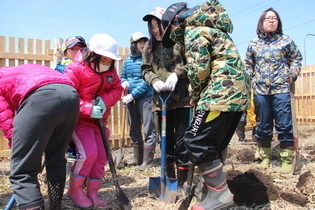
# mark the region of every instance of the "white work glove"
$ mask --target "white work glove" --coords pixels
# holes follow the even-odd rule
[[[124,81],[121,85],[125,90],[127,86],[128,88],[129,86],[129,85],[128,81]]]
[[[165,83],[164,82],[159,80],[160,81],[156,81],[153,85],[153,89],[154,88],[156,92],[160,92],[165,90]]]
[[[178,81],[178,78],[176,73],[174,72],[170,74],[165,83],[165,90],[171,91],[175,91],[174,90]]]
[[[122,102],[125,104],[127,104],[131,102],[133,100],[134,100],[133,96],[130,94],[127,95],[122,98]]]

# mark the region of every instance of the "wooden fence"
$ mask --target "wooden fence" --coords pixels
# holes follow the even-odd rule
[[[51,41],[47,40],[29,39],[9,37],[0,36],[0,67],[9,66],[15,66],[23,64],[34,63],[43,65],[54,68],[56,64],[61,58],[61,53],[60,46],[63,40],[58,38],[53,41],[53,47]],[[296,82],[296,95],[295,93],[297,112],[297,119],[298,123],[307,124],[315,124],[315,89],[314,85],[315,73],[315,65],[303,66],[300,77]],[[111,115],[109,118],[108,126],[111,131],[110,145],[113,149],[119,147],[119,141],[121,133],[121,122],[120,117],[122,112],[123,106],[121,102],[118,102],[112,109]],[[0,157],[8,156],[10,152],[7,147],[7,141],[4,137],[2,132],[0,129]],[[129,55],[129,48],[125,47],[119,47],[118,51],[120,56],[124,59]],[[129,127],[126,121],[125,132],[126,145],[131,146],[131,140],[128,134]],[[116,65],[119,75],[123,65],[123,61],[116,62]]]

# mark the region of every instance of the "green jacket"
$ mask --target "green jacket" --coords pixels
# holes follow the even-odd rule
[[[184,56],[182,51],[179,45],[176,45],[172,48],[164,48],[159,41],[155,53],[156,59],[153,61],[147,57],[146,50],[147,52],[147,45],[145,46],[141,68],[144,80],[152,86],[152,81],[158,79],[165,82],[169,75],[174,72],[178,75],[178,81],[176,85],[175,89],[171,97],[168,102],[168,110],[173,109],[186,107],[190,107],[189,102],[190,98],[189,97],[188,89],[189,83],[186,70],[184,67]],[[161,104],[160,100],[157,96],[157,94],[155,90],[153,96],[153,101],[155,105],[152,110],[161,110]],[[165,92],[160,92],[164,98],[167,93]]]
[[[245,69],[245,66],[236,47],[228,33],[232,33],[233,27],[232,23],[227,13],[217,0],[209,0],[202,5],[189,16],[185,19],[183,23],[170,34],[170,38],[177,43],[185,47],[185,55],[187,60],[186,69],[190,82],[190,87],[189,91],[191,97],[197,104],[196,110],[213,111],[221,111],[225,112],[234,111],[243,111],[249,109],[250,99],[250,88],[249,79]]]

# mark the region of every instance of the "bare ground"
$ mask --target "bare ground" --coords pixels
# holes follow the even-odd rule
[[[273,141],[272,161],[270,167],[264,170],[259,170],[254,166],[258,163],[256,151],[256,145],[246,145],[238,144],[237,136],[234,136],[228,149],[228,155],[224,169],[226,173],[229,187],[234,196],[235,205],[227,209],[284,209],[288,210],[303,209],[315,209],[315,146],[314,142],[315,136],[315,125],[299,125],[299,146],[301,167],[299,173],[295,175],[279,173],[280,165],[278,152],[279,148],[278,141]],[[160,177],[159,154],[159,150],[157,150],[155,156],[154,167],[143,172],[134,170],[137,167],[124,167],[117,170],[119,183],[124,192],[129,199],[134,209],[138,210],[159,209],[178,209],[180,202],[179,200],[174,204],[166,203],[148,192],[149,177]],[[108,166],[105,167],[108,172],[104,175],[102,187],[99,193],[100,197],[108,202],[108,206],[94,209],[105,209],[112,210],[121,209],[117,198],[115,189]],[[8,178],[9,172],[9,159],[0,159],[0,208],[4,208],[12,193]],[[45,171],[39,176],[43,196],[47,200],[47,190],[45,182],[44,184]],[[77,209],[73,203],[65,195],[62,204],[64,209]],[[124,161],[130,160],[132,156],[132,148],[125,148],[125,152]],[[251,142],[251,131],[246,131],[247,141]],[[118,151],[113,149],[112,153],[114,158]],[[198,175],[196,171],[195,178],[196,181]],[[195,204],[196,200],[193,200],[191,205]]]

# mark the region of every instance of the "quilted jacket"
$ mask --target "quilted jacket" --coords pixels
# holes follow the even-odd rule
[[[45,66],[33,64],[27,64],[14,67],[11,66],[0,68],[0,127],[3,131],[6,138],[10,141],[12,137],[13,127],[13,122],[15,113],[19,108],[25,97],[29,95],[30,92],[42,86],[53,83],[59,83],[68,84],[73,86],[73,84],[68,77],[52,69]]]
[[[103,116],[104,124],[107,125],[107,119],[110,114],[110,108],[116,104],[120,100],[123,89],[121,85],[121,81],[118,75],[115,67],[110,67],[108,71],[100,73],[98,73],[91,67],[89,63],[83,61],[83,56],[81,52],[78,52],[73,62],[68,65],[64,73],[69,76],[73,83],[80,96],[80,111],[78,123],[84,125],[95,126],[96,119],[90,117],[95,100],[96,97],[101,96],[106,106],[106,111]]]

